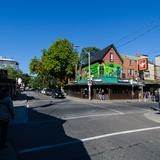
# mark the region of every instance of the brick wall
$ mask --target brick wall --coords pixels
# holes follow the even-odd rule
[[[106,52],[106,56],[104,58],[104,63],[111,63],[110,60],[110,53],[114,54],[113,55],[113,63],[117,64],[121,64],[122,66],[122,62],[120,58],[117,54],[113,48],[111,48],[108,52],[107,54]]]
[[[123,60],[123,69],[122,74],[125,75],[125,78],[132,79],[132,78],[135,79],[138,77],[138,61],[137,60],[126,57],[124,57]]]

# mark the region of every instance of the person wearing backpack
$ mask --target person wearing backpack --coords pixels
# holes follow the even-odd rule
[[[5,145],[7,138],[7,134],[9,123],[12,118],[13,120],[15,115],[14,111],[13,102],[9,94],[9,86],[5,85],[7,86],[1,86],[0,89],[0,147],[1,149],[5,147]]]

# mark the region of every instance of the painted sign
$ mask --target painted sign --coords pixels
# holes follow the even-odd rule
[[[148,69],[148,59],[147,58],[143,58],[138,60],[139,71],[143,71]]]

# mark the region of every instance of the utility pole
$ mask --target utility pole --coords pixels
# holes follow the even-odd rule
[[[87,52],[88,56],[88,63],[89,71],[89,75],[88,88],[89,100],[91,100],[91,87],[92,83],[91,74],[90,61],[90,52]]]

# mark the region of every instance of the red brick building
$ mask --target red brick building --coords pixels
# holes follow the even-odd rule
[[[138,78],[138,59],[140,58],[126,55],[121,55],[123,59],[123,65],[122,69],[123,67],[122,74],[122,79],[130,79],[137,80]]]

